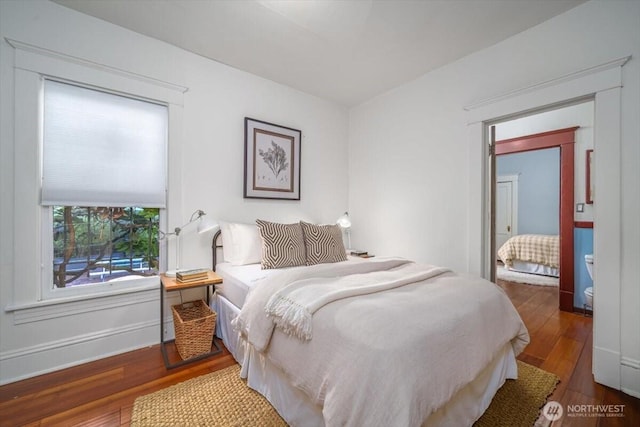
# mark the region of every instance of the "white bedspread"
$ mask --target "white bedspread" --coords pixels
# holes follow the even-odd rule
[[[272,317],[276,326],[289,335],[293,335],[301,339],[308,340],[312,339],[312,316],[317,310],[330,303],[342,299],[365,295],[388,290],[434,277],[450,270],[441,267],[419,268],[413,265],[415,272],[411,272],[412,268],[408,267],[400,270],[382,271],[377,274],[353,274],[341,277],[321,278],[317,277],[295,281],[274,294],[269,300],[266,307],[267,314]]]
[[[351,298],[341,298],[320,307],[312,316],[313,338],[308,341],[298,339],[275,328],[274,319],[265,312],[266,304],[273,294],[295,282],[313,277],[329,277],[368,273],[373,277],[387,271],[404,272],[417,278],[420,271],[426,272],[434,268],[397,259],[379,259],[369,263],[351,264],[347,262],[307,269],[302,272],[273,275],[251,290],[236,323],[244,340],[266,356],[289,377],[293,385],[305,392],[314,403],[321,407],[326,425],[391,425],[418,426],[433,412],[442,406],[460,389],[475,379],[506,343],[511,342],[515,353],[519,354],[528,342],[528,333],[514,307],[501,289],[486,280],[447,273],[386,290]]]

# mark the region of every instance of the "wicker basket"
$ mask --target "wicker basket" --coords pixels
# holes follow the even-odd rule
[[[203,300],[198,300],[172,306],[172,310],[175,333],[175,343],[178,351],[182,359],[188,359],[211,351],[212,342],[216,319],[216,313],[209,308]]]

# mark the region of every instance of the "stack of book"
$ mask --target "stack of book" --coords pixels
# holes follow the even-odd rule
[[[194,269],[190,270],[184,270],[176,272],[176,279],[178,282],[185,283],[196,282],[206,280],[208,276],[209,269]]]
[[[350,254],[353,256],[357,256],[363,258],[369,258],[375,256],[371,254],[370,253],[369,255],[367,251],[355,250],[351,250]]]

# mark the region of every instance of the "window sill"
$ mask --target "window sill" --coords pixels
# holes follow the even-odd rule
[[[14,312],[14,324],[22,324],[100,310],[142,303],[159,299],[158,291],[160,284],[159,279],[157,283],[144,285],[139,287],[105,292],[38,301],[33,303],[13,304],[5,307],[5,312]]]

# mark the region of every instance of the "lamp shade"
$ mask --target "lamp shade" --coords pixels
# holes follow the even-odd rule
[[[210,231],[219,227],[218,223],[214,220],[206,216],[202,216],[204,217],[201,217],[197,228],[197,232],[201,234]]]
[[[348,212],[345,212],[344,214],[337,219],[336,224],[340,226],[342,228],[349,228],[351,227],[351,223]]]

